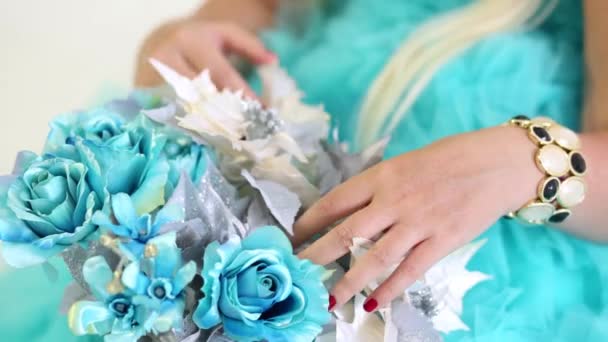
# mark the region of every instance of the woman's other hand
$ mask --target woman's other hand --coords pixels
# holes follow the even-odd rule
[[[261,30],[272,26],[279,4],[279,0],[206,0],[198,10],[190,16],[164,24],[149,35],[143,44],[138,57],[135,75],[135,85],[142,87],[156,86],[162,83],[160,76],[151,66],[148,60],[154,57],[186,76],[194,77],[204,69],[209,69],[213,80],[220,88],[241,89],[250,97],[254,97],[254,93],[228,59],[229,55],[237,55],[254,64],[272,63],[277,57],[267,50],[255,34]]]
[[[157,31],[156,38],[153,44],[149,44],[142,49],[137,67],[135,79],[136,85],[146,87],[158,85],[162,82],[160,76],[147,61],[152,57],[166,64],[187,77],[193,78],[204,69],[209,69],[213,80],[220,88],[228,88],[234,90],[242,90],[250,97],[256,96],[239,73],[227,58],[233,53],[255,64],[271,63],[276,59],[275,55],[266,49],[258,37],[253,33],[230,21],[208,21],[201,19],[191,18],[168,24],[163,28],[166,32]]]
[[[295,225],[295,244],[301,243],[325,228],[343,219],[337,226],[300,253],[300,257],[325,265],[348,253],[354,237],[378,239],[368,253],[356,262],[331,291],[330,303],[339,307],[394,265],[398,265],[394,272],[369,296],[364,308],[368,311],[387,305],[439,260],[479,235],[503,215],[518,208],[536,196],[535,189],[542,175],[533,162],[535,148],[522,129],[510,127],[497,127],[451,137],[420,149],[383,162],[342,184],[326,195],[303,215]]]

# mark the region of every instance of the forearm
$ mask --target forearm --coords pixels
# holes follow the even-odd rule
[[[586,70],[586,105],[583,123],[586,131],[595,131],[608,130],[608,62],[608,43],[605,38],[608,36],[608,21],[606,21],[605,14],[608,10],[608,2],[604,0],[585,0],[584,5],[585,36],[584,38]]]

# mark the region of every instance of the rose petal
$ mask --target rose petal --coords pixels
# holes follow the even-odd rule
[[[242,248],[251,250],[260,249],[265,249],[269,248],[282,250],[290,255],[294,252],[291,244],[285,234],[275,227],[266,226],[268,227],[261,227],[256,229],[243,240],[242,244]]]

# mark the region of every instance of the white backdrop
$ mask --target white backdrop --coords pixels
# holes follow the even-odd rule
[[[0,119],[0,174],[11,171],[15,153],[23,149],[39,151],[45,139],[49,120],[56,114],[97,103],[111,96],[128,90],[132,81],[135,57],[140,43],[148,32],[165,20],[185,14],[200,5],[201,0],[182,0],[178,1],[158,0],[53,0],[49,1],[29,0],[1,0],[0,5]]]

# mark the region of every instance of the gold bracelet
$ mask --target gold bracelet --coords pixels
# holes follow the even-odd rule
[[[586,191],[586,184],[583,177],[586,172],[587,166],[584,158],[580,151],[581,143],[578,135],[571,130],[556,123],[549,118],[541,117],[531,119],[521,114],[508,121],[506,125],[516,126],[527,130],[529,138],[538,146],[535,156],[536,163],[541,172],[545,175],[539,183],[537,191],[538,196],[516,211],[508,214],[509,217],[516,218],[531,224],[560,223],[569,217],[572,213],[571,209],[579,204],[584,200]]]

